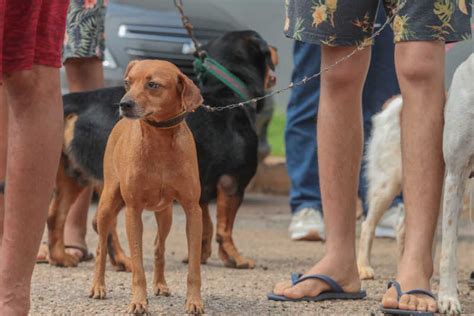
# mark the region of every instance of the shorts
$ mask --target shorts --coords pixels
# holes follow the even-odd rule
[[[57,68],[61,68],[61,51],[64,35],[66,15],[68,2],[63,0],[0,0],[0,74],[31,69],[34,64],[48,66]]]
[[[63,49],[63,63],[69,58],[81,58],[96,57],[102,60],[104,59],[105,41],[105,24],[106,4],[107,0],[70,0],[70,5],[67,14],[67,21],[66,32]]]
[[[358,46],[362,44],[371,44],[369,39],[372,34],[379,0],[285,0],[286,16],[284,31],[286,36],[297,40],[314,44],[321,44],[331,46]],[[394,42],[411,41],[434,41],[455,42],[471,38],[470,20],[472,7],[469,0],[406,0],[405,4],[397,14],[393,17],[392,28],[394,32]],[[399,3],[404,1],[396,0],[380,0],[388,16],[392,17]]]

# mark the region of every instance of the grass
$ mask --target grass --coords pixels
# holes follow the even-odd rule
[[[271,148],[271,155],[276,156],[284,157],[285,155],[284,133],[286,118],[285,114],[278,111],[275,111],[272,119],[269,126],[268,133],[268,140],[270,144]]]

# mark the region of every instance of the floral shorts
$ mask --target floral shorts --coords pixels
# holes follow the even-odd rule
[[[334,46],[353,46],[371,43],[367,40],[372,34],[376,12],[379,0],[286,0],[286,17],[284,30],[286,36],[304,42]],[[388,16],[392,16],[399,4],[407,1],[393,19],[394,42],[409,41],[434,41],[455,42],[471,38],[470,24],[471,10],[471,0],[380,0],[380,4],[384,6]]]
[[[96,57],[103,60],[105,47],[105,17],[107,0],[71,0],[67,14],[66,32],[64,40],[63,51],[63,63],[69,58],[77,58]]]

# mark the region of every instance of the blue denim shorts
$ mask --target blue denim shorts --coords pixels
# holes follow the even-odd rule
[[[286,36],[297,40],[314,44],[321,44],[331,46],[357,46],[361,44],[371,44],[368,38],[372,35],[378,4],[382,5],[389,16],[393,15],[401,0],[286,0],[286,17],[284,30]],[[393,18],[392,26],[394,33],[394,42],[411,41],[434,41],[455,42],[471,38],[470,20],[472,7],[471,0],[406,0],[405,4]]]

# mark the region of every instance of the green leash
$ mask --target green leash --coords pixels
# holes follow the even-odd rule
[[[236,76],[227,69],[221,64],[215,60],[209,57],[205,57],[203,62],[200,58],[195,58],[193,65],[198,78],[202,83],[202,78],[208,74],[210,74],[216,78],[232,90],[244,101],[249,100],[251,97],[248,89],[246,85]]]

